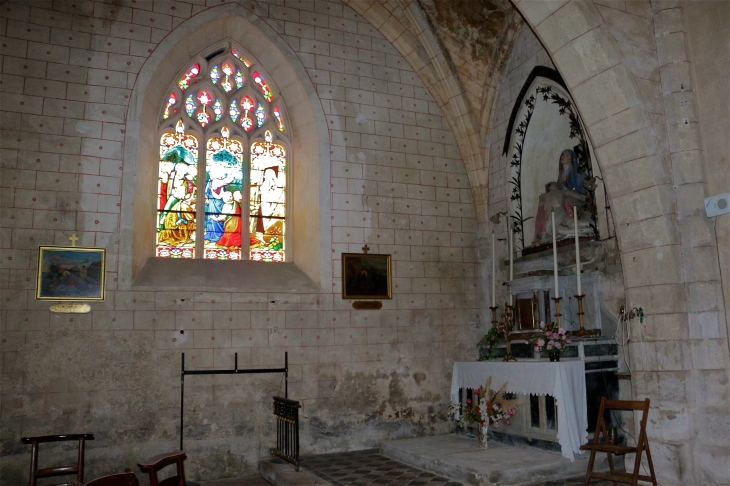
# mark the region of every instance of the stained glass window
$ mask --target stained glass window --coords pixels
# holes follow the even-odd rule
[[[263,79],[258,72],[255,71],[253,74],[253,79],[255,83],[259,86],[263,95],[268,102],[273,101],[273,95],[267,83]]]
[[[240,48],[232,47],[205,58],[193,60],[172,85],[161,107],[160,122],[160,144],[156,217],[156,256],[163,258],[198,258],[222,260],[250,260],[270,262],[285,262],[285,231],[287,175],[286,166],[287,147],[290,142],[286,132],[285,107],[280,99],[274,107],[275,91],[260,65]],[[249,211],[243,209],[243,194],[248,194]]]
[[[190,85],[191,79],[197,77],[200,71],[200,64],[194,64],[179,80],[177,84],[182,90],[186,90]]]
[[[185,134],[183,121],[179,120],[176,125],[174,133],[164,133],[161,138],[158,178],[157,242],[156,253],[158,257],[169,258],[194,258],[196,231],[196,216],[198,141],[194,136]]]
[[[250,188],[249,192],[250,218],[250,259],[256,261],[279,262],[284,261],[286,181],[286,150],[281,144],[273,143],[271,133],[267,129],[264,142],[254,142],[251,147]]]
[[[240,141],[229,139],[229,131],[227,127],[223,127],[220,137],[212,137],[207,142],[206,165],[205,212],[205,259],[234,260],[241,259],[242,233],[241,228],[241,209],[243,174],[243,146]]]

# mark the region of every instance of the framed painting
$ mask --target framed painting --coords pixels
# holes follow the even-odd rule
[[[40,246],[39,251],[36,296],[36,300],[71,301],[103,301],[105,297],[105,264],[106,250],[102,248],[91,248],[48,246]]]
[[[343,299],[392,299],[391,278],[391,256],[387,254],[366,254],[342,253],[342,287]]]

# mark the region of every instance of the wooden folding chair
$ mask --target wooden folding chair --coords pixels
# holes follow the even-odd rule
[[[141,471],[148,474],[150,486],[186,486],[184,467],[184,462],[187,457],[184,451],[175,451],[169,453],[159,454],[143,462],[137,463]],[[176,468],[176,475],[162,480],[158,480],[158,471],[167,466],[175,464]]]
[[[79,485],[83,483],[84,471],[85,441],[94,439],[93,434],[71,434],[67,435],[58,435],[31,437],[22,438],[21,443],[32,445],[29,486],[36,486],[38,479],[49,477],[75,475],[76,481],[67,480],[63,485]],[[65,466],[41,468],[38,467],[39,446],[41,443],[56,442],[61,442],[64,441],[78,441],[78,454],[76,464]]]
[[[648,398],[643,401],[611,400],[602,397],[598,417],[597,424],[592,443],[583,445],[579,449],[591,451],[585,481],[585,486],[589,485],[592,478],[625,483],[636,486],[639,480],[651,482],[655,486],[657,483],[646,434],[646,425],[650,402]],[[610,443],[604,413],[609,410],[630,411],[641,411],[640,431],[636,446],[620,445]],[[623,455],[631,452],[636,454],[632,472],[617,471],[614,466],[613,455]],[[611,474],[600,473],[593,471],[596,452],[606,452]],[[642,452],[646,453],[650,476],[639,474]]]

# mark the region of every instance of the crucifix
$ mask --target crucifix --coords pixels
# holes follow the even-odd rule
[[[362,247],[363,253],[366,254],[368,253],[369,249],[370,249],[368,245],[366,243],[366,245]]]
[[[79,239],[77,235],[75,233],[68,237],[68,238],[71,242],[71,246],[74,247],[75,247]]]

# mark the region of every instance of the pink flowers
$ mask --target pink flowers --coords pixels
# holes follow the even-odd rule
[[[556,323],[551,323],[547,325],[541,321],[539,330],[530,338],[534,350],[537,354],[544,349],[548,351],[554,351],[563,352],[566,346],[572,342],[564,328],[559,328]]]

